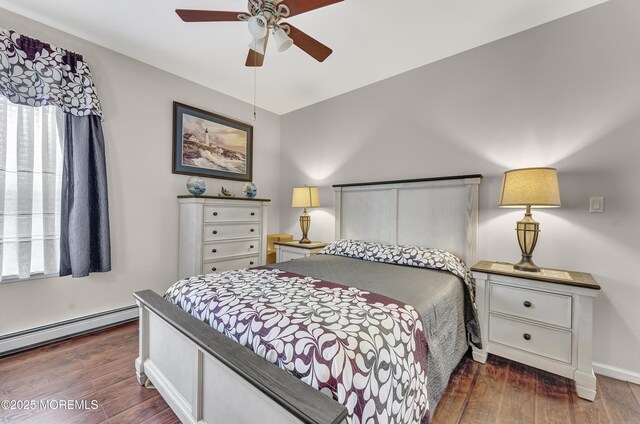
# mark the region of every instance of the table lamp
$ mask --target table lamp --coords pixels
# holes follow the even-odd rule
[[[304,187],[297,187],[293,188],[292,199],[292,207],[304,208],[303,214],[300,217],[300,225],[302,233],[302,237],[299,243],[305,243],[303,244],[311,243],[307,236],[309,231],[311,218],[307,213],[306,207],[307,208],[320,206],[318,188],[306,186]]]
[[[522,207],[526,208],[524,218],[517,222],[516,232],[522,255],[522,260],[513,266],[515,270],[534,272],[539,272],[540,268],[532,262],[532,254],[538,241],[539,225],[532,217],[531,208],[543,208],[560,207],[560,196],[556,168],[527,168],[512,170],[505,172],[503,178],[499,207],[515,208]]]

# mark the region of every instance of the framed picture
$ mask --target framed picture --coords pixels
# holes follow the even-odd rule
[[[174,122],[173,161],[172,172],[176,174],[182,174],[243,181],[252,181],[252,170],[253,126],[209,112],[176,102],[174,102]]]

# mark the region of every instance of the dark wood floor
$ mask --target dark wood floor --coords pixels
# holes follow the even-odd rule
[[[0,410],[0,423],[69,423],[88,424],[105,422],[110,423],[178,423],[179,421],[156,391],[139,386],[136,381],[133,365],[137,352],[137,323],[131,323],[98,333],[50,345],[0,359],[0,400],[59,400],[64,399],[97,401],[99,406],[96,410]],[[640,423],[640,386],[598,376],[598,394],[594,403],[577,398],[572,381],[513,362],[492,356],[486,365],[481,365],[466,357],[458,367],[434,415],[433,424],[452,423]]]

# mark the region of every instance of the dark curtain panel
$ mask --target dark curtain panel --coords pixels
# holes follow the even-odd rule
[[[106,272],[111,270],[107,183],[104,141],[100,116],[93,115],[80,117],[65,113],[64,158],[62,182],[60,276],[71,275],[75,277],[83,277],[92,272]]]

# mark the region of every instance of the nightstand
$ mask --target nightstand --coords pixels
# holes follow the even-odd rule
[[[283,262],[315,255],[318,252],[328,245],[327,243],[315,242],[303,244],[296,241],[290,242],[274,242],[276,249],[276,262]]]
[[[543,269],[539,272],[527,272],[514,270],[512,264],[482,261],[471,268],[476,282],[476,302],[481,331],[482,349],[473,348],[473,356],[476,361],[484,363],[490,353],[557,374],[574,380],[578,396],[590,400],[596,397],[596,379],[592,366],[592,341],[593,301],[601,288],[590,274],[556,269]]]

